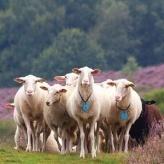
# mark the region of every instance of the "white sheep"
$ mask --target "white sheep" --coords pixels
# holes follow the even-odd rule
[[[94,83],[93,75],[95,75],[100,72],[98,69],[93,69],[86,67],[84,67],[79,69],[74,67],[73,72],[79,75],[78,82],[78,83],[70,96],[67,104],[68,110],[69,115],[73,118],[75,119],[78,124],[80,132],[80,138],[81,144],[80,157],[84,158],[85,156],[84,143],[85,138],[84,127],[88,122],[90,125],[90,130],[89,135],[91,143],[91,150],[92,158],[96,157],[95,142],[94,128],[96,123],[99,118],[101,108],[100,106],[99,99],[99,95],[98,95],[100,87],[97,88],[97,87]]]
[[[101,109],[100,117],[98,121],[98,128],[99,128],[103,129],[105,137],[106,143],[106,151],[109,151],[109,146],[111,143],[112,152],[116,151],[115,150],[114,144],[113,141],[113,137],[111,123],[112,122],[111,115],[112,115],[111,110],[114,106],[115,108],[115,88],[113,86],[109,85],[112,81],[113,80],[109,79],[101,83],[96,83],[96,85],[100,87],[98,94],[99,96],[99,101]],[[97,151],[99,152],[99,145],[98,143]],[[97,137],[99,137],[98,135]]]
[[[67,112],[66,105],[67,97],[69,96],[71,88],[69,90],[68,87],[61,86],[60,84],[54,84],[53,86],[45,87],[46,86],[41,86],[42,89],[47,90],[48,90],[48,94],[46,99],[46,103],[44,105],[44,112],[43,110],[44,115],[44,119],[46,123],[54,132],[55,138],[57,142],[59,148],[60,150],[60,144],[58,140],[58,130],[61,130],[61,134],[62,142],[61,152],[62,154],[69,151],[70,152],[72,148],[71,139],[71,135],[74,135],[73,131],[76,129],[76,125],[75,121],[71,118],[70,117]],[[65,146],[66,143],[66,148]],[[71,129],[71,133],[70,131]]]
[[[43,107],[44,99],[46,96],[47,92],[46,92],[41,89],[40,88],[40,83],[38,82],[43,82],[43,80],[42,78],[31,75],[27,75],[29,76],[15,78],[15,81],[23,85],[17,92],[14,99],[15,109],[15,111],[14,116],[15,120],[19,120],[18,123],[21,122],[22,125],[16,127],[20,127],[24,124],[27,130],[27,144],[26,151],[39,151],[39,141],[38,134],[35,134],[35,130],[33,124],[34,120],[35,121],[41,125],[43,122]],[[18,128],[18,132],[19,134],[19,130]]]
[[[142,109],[142,105],[140,97],[134,89],[133,89],[135,85],[131,82],[125,79],[121,79],[110,82],[108,84],[113,86],[114,84],[115,92],[115,100],[114,102],[115,104],[110,111],[110,116],[108,120],[111,123],[112,127],[112,131],[114,135],[114,137],[117,143],[117,137],[119,134],[119,139],[118,143],[119,145],[119,149],[121,152],[123,148],[122,147],[123,139],[125,142],[124,152],[126,152],[128,151],[128,147],[129,133],[131,127],[133,123],[137,120],[141,113]]]
[[[59,82],[65,82],[66,86],[76,86],[78,78],[78,75],[74,73],[68,73],[64,76],[56,76],[53,78]]]

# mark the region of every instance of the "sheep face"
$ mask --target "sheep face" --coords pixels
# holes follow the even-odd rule
[[[60,101],[62,94],[66,92],[67,90],[62,86],[58,84],[55,84],[55,85],[47,87],[45,86],[41,86],[42,89],[47,90],[48,90],[48,95],[46,101],[46,105],[49,106],[50,106],[56,103],[60,102]]]
[[[69,86],[76,85],[78,79],[78,75],[74,73],[68,73],[70,74],[66,74],[65,77],[66,81],[66,85]]]
[[[31,96],[34,95],[34,94],[36,90],[36,83],[38,82],[42,82],[45,80],[43,79],[42,78],[31,75],[27,75],[29,76],[15,78],[15,81],[21,84],[23,84],[25,93],[27,96]]]
[[[134,84],[131,82],[125,79],[119,79],[121,80],[117,80],[112,82],[114,86],[115,84],[116,87],[115,100],[118,102],[122,101],[125,97],[129,94],[131,86],[132,87],[134,87]]]
[[[55,76],[54,79],[60,82],[66,81],[65,82],[68,87],[69,86],[75,86],[77,82],[78,78],[78,75],[74,73],[69,73],[64,76]]]
[[[89,87],[92,83],[93,85],[94,80],[93,79],[93,75],[95,75],[101,71],[97,69],[94,69],[94,70],[88,67],[84,67],[79,69],[78,68],[74,68],[72,71],[77,74],[79,75],[79,83],[81,84],[78,84],[82,86],[80,87]]]

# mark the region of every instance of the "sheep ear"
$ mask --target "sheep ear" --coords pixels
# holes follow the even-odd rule
[[[100,69],[94,69],[91,73],[92,75],[96,75],[102,72],[101,71]]]
[[[38,79],[34,81],[36,82],[41,82],[41,83],[46,81],[46,80],[42,78],[38,78]]]
[[[68,91],[64,88],[63,88],[58,92],[63,92],[64,93]]]
[[[76,74],[80,74],[81,72],[82,71],[78,68],[74,68],[73,67],[72,72]]]
[[[20,84],[23,84],[25,81],[26,80],[22,77],[18,77],[13,80]]]
[[[5,106],[6,109],[13,109],[15,107],[14,103],[6,103]]]
[[[40,86],[40,88],[44,90],[48,90],[48,87],[44,86]]]
[[[116,83],[113,81],[108,81],[107,84],[111,86],[116,86]]]
[[[54,80],[61,82],[65,81],[65,76],[56,76],[55,75]]]
[[[130,87],[134,88],[135,86],[136,85],[132,82],[129,82],[126,86],[126,88]]]
[[[107,79],[106,82],[106,84],[112,86],[116,86],[116,82],[110,79]]]

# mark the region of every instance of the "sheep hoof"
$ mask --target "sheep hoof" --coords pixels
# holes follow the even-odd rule
[[[124,153],[128,153],[128,150],[124,150]]]
[[[14,149],[16,150],[20,150],[18,149],[20,148],[15,146]]]
[[[83,159],[85,158],[85,154],[84,153],[80,153],[80,158],[84,158]]]
[[[65,151],[61,151],[62,156],[63,155],[67,153]]]
[[[29,147],[27,147],[26,150],[26,152],[31,152],[33,150]]]
[[[96,157],[96,153],[95,150],[92,154],[92,158],[95,158]]]

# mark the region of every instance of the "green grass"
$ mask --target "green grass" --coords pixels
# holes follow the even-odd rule
[[[0,120],[0,144],[3,143],[7,143],[5,144],[12,145],[13,147],[14,143],[14,135],[16,127],[14,121],[12,120]]]
[[[45,164],[43,163],[50,164],[57,164],[61,163],[67,164],[65,163],[79,164],[83,164],[87,163],[92,164],[92,163],[103,164],[119,164],[126,163],[127,159],[127,154],[121,153],[106,154],[104,153],[100,154],[94,159],[92,159],[90,154],[85,157],[87,158],[83,159],[80,159],[79,154],[76,153],[72,154],[62,155],[55,153],[37,153],[31,152],[31,153],[23,151],[17,151],[13,149],[14,145],[14,141],[15,123],[11,120],[1,120],[0,123],[0,164],[13,164],[11,163],[20,164]]]
[[[124,154],[104,154],[98,155],[95,159],[91,159],[91,156],[89,155],[84,159],[80,159],[79,156],[79,154],[62,155],[53,153],[29,153],[22,151],[17,152],[19,151],[14,150],[10,147],[5,147],[7,146],[0,148],[0,163],[5,163],[3,164],[9,163],[36,164],[49,163],[47,164],[56,163],[73,163],[71,164],[79,163],[77,164],[84,163],[97,163],[110,164],[127,163],[125,162],[126,158],[126,155]]]

